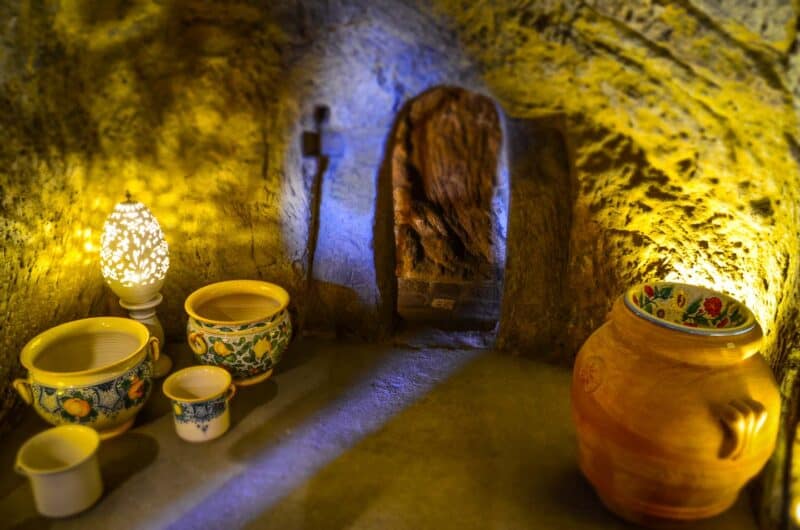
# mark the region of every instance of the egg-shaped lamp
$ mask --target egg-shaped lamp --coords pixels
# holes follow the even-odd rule
[[[162,352],[155,366],[155,377],[162,377],[168,373],[172,364],[171,359],[163,353],[164,339],[163,328],[156,314],[156,307],[164,300],[160,293],[169,265],[168,246],[158,221],[144,204],[132,200],[128,194],[127,200],[117,204],[105,222],[101,239],[101,270],[106,283],[120,299],[120,305],[128,310],[130,317],[143,323],[162,344]]]
[[[158,221],[144,204],[129,199],[116,205],[114,209],[105,222],[101,240],[101,268],[104,279],[115,294],[125,301],[134,304],[140,304],[152,300],[160,291],[169,266],[168,246]]]

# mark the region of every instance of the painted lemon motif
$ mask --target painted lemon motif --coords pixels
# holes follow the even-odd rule
[[[221,356],[226,356],[231,353],[231,349],[225,343],[221,341],[216,341],[213,346],[215,353]]]
[[[136,400],[142,398],[144,394],[144,386],[145,382],[139,378],[135,378],[132,382],[130,388],[128,389],[127,396],[132,400]]]
[[[261,360],[265,354],[271,353],[271,345],[267,338],[262,338],[254,345],[253,350],[255,354],[257,359]]]
[[[176,416],[177,415],[181,415],[182,413],[182,406],[177,403],[173,403],[173,410]]]
[[[86,401],[79,398],[70,398],[63,403],[64,410],[73,417],[82,418],[87,416],[91,411],[91,405]]]

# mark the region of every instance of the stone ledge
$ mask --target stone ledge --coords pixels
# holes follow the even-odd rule
[[[32,414],[0,446],[0,522],[10,528],[272,528],[450,528],[633,529],[606,511],[576,468],[574,431],[569,420],[569,371],[561,367],[478,349],[418,348],[305,339],[294,343],[279,371],[269,382],[240,390],[232,406],[232,431],[216,441],[196,446],[179,440],[172,429],[168,403],[158,388],[131,431],[102,445],[100,458],[107,490],[100,503],[80,516],[49,522],[37,517],[26,481],[10,472],[14,455],[23,440],[46,426]],[[716,519],[680,527],[684,530],[748,530],[757,528],[744,494],[734,508]],[[179,366],[190,364],[190,354],[183,345],[171,345],[170,351]]]

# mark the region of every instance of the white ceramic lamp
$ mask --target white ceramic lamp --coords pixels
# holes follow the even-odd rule
[[[159,224],[147,207],[143,204],[132,200],[128,194],[126,201],[117,204],[105,222],[101,242],[101,268],[104,279],[115,294],[120,297],[120,305],[129,311],[130,317],[143,323],[164,347],[164,333],[155,308],[164,300],[160,292],[169,264],[168,247]],[[168,373],[172,365],[171,359],[162,353],[156,363],[155,376],[162,377]]]

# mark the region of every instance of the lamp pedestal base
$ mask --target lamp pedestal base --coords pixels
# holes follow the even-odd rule
[[[158,292],[155,297],[149,301],[144,303],[136,304],[128,302],[122,299],[119,302],[122,307],[128,310],[130,318],[139,321],[147,327],[151,335],[158,339],[162,349],[154,368],[154,377],[159,378],[166,376],[170,372],[173,363],[170,357],[164,353],[164,333],[163,328],[157,316],[156,308],[163,300],[163,296]]]

